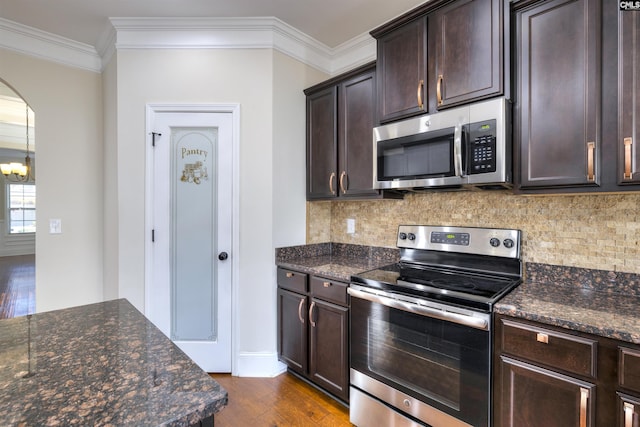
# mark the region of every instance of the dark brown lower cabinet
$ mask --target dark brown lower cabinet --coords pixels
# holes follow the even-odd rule
[[[298,374],[342,401],[349,402],[349,369],[348,346],[349,312],[347,301],[347,284],[314,276],[309,277],[304,273],[278,268],[278,358],[287,365],[290,371]]]
[[[290,369],[303,374],[307,371],[307,326],[303,316],[306,316],[307,296],[279,288],[277,293],[278,297],[278,311],[279,339],[279,357]]]
[[[617,412],[618,410],[618,420],[617,427],[640,427],[640,397],[636,397],[624,394],[625,393],[618,393]]]
[[[536,426],[556,427],[585,426],[595,426],[594,412],[595,392],[595,385],[530,364],[502,356],[501,361],[501,385],[503,398],[501,412],[502,425],[513,427]]]
[[[310,316],[309,353],[310,358],[309,375],[314,382],[346,401],[348,400],[348,336],[348,308],[340,306],[314,298],[311,303]]]
[[[640,346],[607,338],[513,317],[497,315],[494,320],[494,389],[493,426],[498,427],[639,427],[638,422],[640,391]]]

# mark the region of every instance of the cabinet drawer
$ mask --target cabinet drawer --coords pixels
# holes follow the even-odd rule
[[[521,358],[546,365],[552,368],[592,378],[596,378],[596,363],[597,341],[542,328],[527,324],[502,319],[502,351]]]
[[[302,293],[307,293],[307,274],[281,268],[278,268],[277,273],[277,283],[279,287]]]
[[[619,355],[618,359],[619,367],[618,371],[619,373],[619,385],[629,390],[640,393],[640,351],[625,347],[619,347]]]
[[[343,305],[347,305],[347,284],[340,282],[313,276],[312,275],[310,282],[311,293],[315,297],[339,304]]]

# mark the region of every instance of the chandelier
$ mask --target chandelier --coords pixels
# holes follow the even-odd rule
[[[31,159],[29,155],[29,107],[25,103],[26,109],[26,155],[24,164],[16,162],[6,163],[0,164],[0,170],[7,180],[14,182],[31,182],[35,181],[35,177],[34,177],[31,163]]]

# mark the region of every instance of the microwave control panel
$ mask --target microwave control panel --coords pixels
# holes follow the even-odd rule
[[[468,143],[467,146],[467,174],[474,174],[496,172],[496,120],[489,120],[484,122],[472,123],[467,126]]]

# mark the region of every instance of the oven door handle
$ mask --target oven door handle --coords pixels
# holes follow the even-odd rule
[[[447,321],[481,330],[489,330],[488,320],[458,313],[451,312],[423,306],[381,295],[355,289],[350,287],[346,291],[353,297],[363,299],[372,302],[381,304],[388,307],[401,310],[415,314]]]

